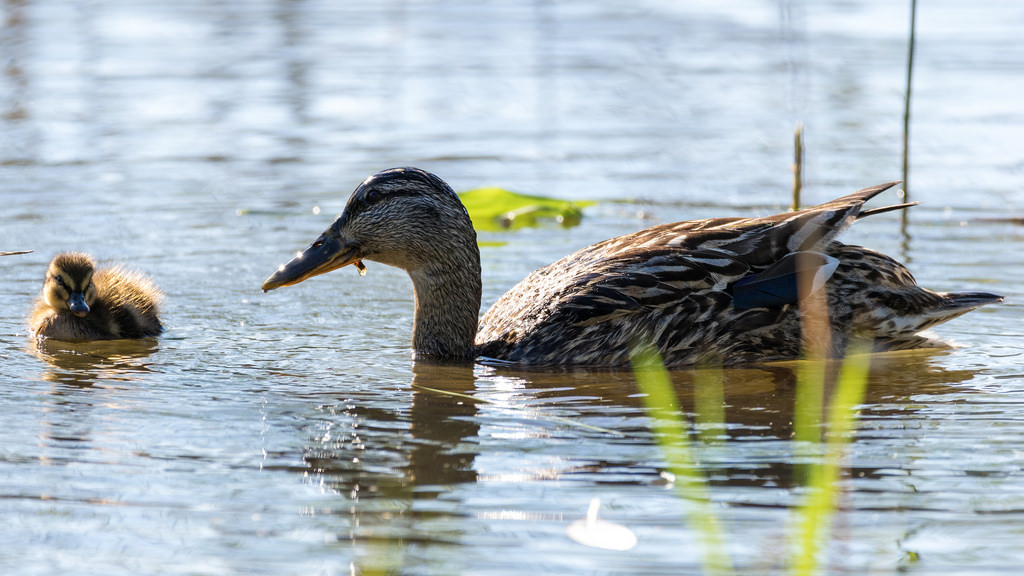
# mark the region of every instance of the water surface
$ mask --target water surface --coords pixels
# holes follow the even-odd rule
[[[0,423],[0,572],[12,574],[338,574],[386,572],[416,574],[699,574],[700,539],[689,527],[630,374],[517,372],[413,365],[409,350],[412,286],[402,272],[371,263],[364,279],[349,268],[264,296],[260,281],[331,222],[355,185],[371,172],[397,165],[417,165],[445,177],[458,191],[486,185],[570,199],[597,199],[580,226],[482,234],[485,307],[527,273],[589,243],[656,223],[698,217],[773,213],[787,208],[794,125],[802,120],[806,133],[806,200],[820,201],[898,177],[907,11],[899,2],[641,2],[627,8],[604,2],[185,2],[157,6],[130,1],[0,3],[3,72],[0,76],[0,250],[34,249],[34,254],[0,258]],[[1015,574],[1024,560],[1024,372],[1020,369],[1023,229],[1004,217],[1022,214],[1021,108],[1024,10],[1009,2],[940,2],[921,7],[915,91],[910,190],[915,206],[904,229],[895,213],[867,219],[845,237],[904,259],[922,284],[940,290],[987,290],[1008,299],[935,330],[956,349],[876,357],[856,439],[851,447],[827,562],[829,573]],[[788,518],[802,495],[792,434],[793,366],[725,371],[726,441],[699,451],[731,553],[741,573],[773,573],[784,563]],[[50,256],[74,248],[149,272],[167,293],[165,337],[135,344],[34,345],[23,324]],[[603,518],[632,529],[639,544],[625,553],[587,548],[565,534],[598,497]],[[693,371],[672,374],[684,411],[694,417]]]

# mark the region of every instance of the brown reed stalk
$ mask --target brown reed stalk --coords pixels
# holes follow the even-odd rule
[[[799,210],[801,205],[801,198],[803,175],[803,127],[802,122],[798,122],[794,134],[794,157],[793,172],[794,176],[793,191],[793,197],[791,209],[795,211]]]

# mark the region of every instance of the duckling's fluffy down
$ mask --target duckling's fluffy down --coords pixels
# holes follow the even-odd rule
[[[50,265],[42,293],[37,300],[29,317],[29,327],[37,337],[71,341],[122,339],[133,339],[159,335],[164,330],[158,314],[164,296],[150,277],[118,265],[95,269],[95,263],[89,255],[78,253],[64,253],[56,256]],[[64,270],[87,285],[73,287],[89,295],[88,312],[83,316],[76,315],[56,294],[65,295],[70,289],[54,291],[55,271]]]

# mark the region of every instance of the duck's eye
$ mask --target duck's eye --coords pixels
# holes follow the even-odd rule
[[[317,239],[312,245],[313,248],[319,248],[323,246],[325,241]]]
[[[371,205],[376,203],[382,199],[383,195],[379,190],[374,189],[367,192],[365,196],[365,200],[367,204]]]

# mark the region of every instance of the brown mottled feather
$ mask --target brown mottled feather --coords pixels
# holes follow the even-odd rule
[[[680,365],[707,362],[743,363],[800,356],[802,348],[799,307],[736,309],[726,288],[744,276],[759,272],[793,251],[819,251],[838,257],[842,264],[827,285],[828,303],[834,312],[832,345],[840,355],[850,334],[873,338],[879,348],[896,348],[922,329],[968,311],[976,305],[932,315],[927,323],[902,317],[901,323],[882,313],[884,299],[902,299],[904,316],[918,317],[927,309],[944,307],[944,296],[919,287],[903,265],[879,253],[834,242],[834,238],[859,217],[863,203],[896,183],[891,183],[867,189],[805,210],[758,218],[723,218],[666,224],[595,244],[529,275],[498,300],[482,319],[476,340],[478,355],[516,363],[610,365],[628,364],[631,347],[640,342],[654,342],[667,363]]]

